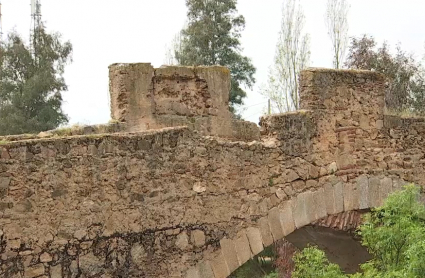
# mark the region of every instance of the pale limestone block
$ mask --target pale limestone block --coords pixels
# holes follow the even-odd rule
[[[233,240],[227,239],[228,238],[223,238],[220,242],[221,250],[227,265],[230,272],[232,272],[238,268],[240,266],[239,263]]]
[[[298,195],[295,202],[293,212],[293,216],[295,224],[297,228],[300,228],[311,223],[310,219],[314,219],[313,202],[312,193],[310,192],[305,192]]]
[[[356,184],[349,183],[345,183],[347,184],[344,184],[344,211],[350,211],[354,210],[359,209],[359,190],[357,190]]]
[[[295,224],[293,216],[293,211],[292,209],[294,201],[291,200],[283,202],[280,206],[281,216],[281,220],[283,231],[284,236],[291,234],[295,229]]]
[[[380,200],[379,205],[382,205],[390,193],[392,193],[393,189],[392,179],[387,177],[384,177],[380,182],[379,194],[379,198]]]
[[[231,272],[229,270],[227,264],[221,251],[219,252],[217,252],[215,257],[211,262],[210,260],[211,267],[213,271],[214,275],[215,278],[225,278],[230,275]]]
[[[251,228],[247,228],[246,233],[253,255],[257,255],[258,254],[262,251],[264,250],[262,238],[260,230],[258,228],[250,227]]]
[[[200,276],[200,278],[213,278],[215,277],[210,262],[202,262],[198,264],[197,269],[198,267],[198,272]]]
[[[314,217],[315,220],[323,218],[327,216],[327,212],[326,205],[324,189],[320,189],[317,191],[313,192],[313,200],[314,204],[313,205],[314,209],[313,209],[315,214]]]
[[[334,193],[334,187],[332,184],[328,183],[327,182],[324,186],[325,198],[327,214],[335,214],[336,212],[335,202]]]
[[[199,273],[199,270],[196,268],[192,268],[188,270],[185,277],[188,278],[202,278]]]
[[[272,244],[273,242],[273,238],[270,229],[267,217],[262,217],[258,221],[262,239],[263,241],[263,245],[266,247]]]
[[[377,120],[376,123],[376,128],[378,129],[382,129],[384,125],[384,121],[382,120]]]
[[[311,223],[316,220],[315,217],[316,214],[315,209],[314,196],[313,192],[309,192],[309,191],[304,193],[305,195],[305,201],[306,199],[305,206],[306,210],[307,218],[308,223],[306,225]]]
[[[378,207],[380,199],[379,201],[380,182],[379,178],[375,177],[371,177],[370,179],[369,177],[369,199],[370,207],[373,208]]]
[[[201,247],[206,244],[205,243],[206,239],[205,234],[202,230],[195,230],[191,232],[191,242],[197,247]]]
[[[270,229],[273,236],[274,240],[275,241],[279,240],[284,237],[282,224],[281,221],[280,211],[279,208],[275,207],[269,211],[268,218]]]
[[[52,260],[52,256],[48,253],[44,252],[46,253],[41,254],[40,257],[40,262],[51,262]]]
[[[242,265],[252,257],[251,249],[250,246],[248,238],[245,230],[243,230],[238,233],[236,238],[234,241],[236,251],[238,259],[240,265]]]
[[[344,186],[342,182],[338,182],[338,183],[334,185],[334,191],[335,209],[335,214],[338,213],[340,213],[344,211],[344,197],[343,188]]]
[[[369,180],[367,176],[363,175],[357,178],[357,187],[359,191],[359,209],[366,209],[370,207],[369,200]]]
[[[330,174],[334,174],[336,171],[337,173],[338,167],[336,162],[332,162],[328,167],[327,170],[329,175]]]
[[[188,236],[186,232],[183,232],[177,236],[176,245],[179,249],[184,250],[188,248],[189,246],[189,240]]]

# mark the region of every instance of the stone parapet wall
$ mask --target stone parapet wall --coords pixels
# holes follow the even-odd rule
[[[211,135],[242,140],[258,140],[260,136],[259,128],[253,123],[236,120],[228,109],[228,105],[230,86],[230,73],[227,68],[218,66],[204,67],[192,67],[170,66],[155,69],[149,64],[114,64],[109,67],[110,75],[111,115],[114,120],[127,123],[128,131],[141,131],[176,126],[187,126],[191,129],[199,132],[203,135]]]
[[[299,156],[306,153],[310,152],[312,145],[312,140],[317,131],[316,128],[317,127],[312,111],[304,110],[286,113],[266,116],[262,117],[260,123],[262,136],[266,138],[274,138],[278,141],[278,145],[281,147],[282,151],[289,155]]]
[[[425,150],[420,120],[414,120],[414,133],[398,119],[387,119],[383,114],[383,82],[373,73],[359,72],[310,70],[302,74],[302,89],[317,95],[324,104],[309,105],[304,90],[301,95],[306,110],[265,117],[261,120],[262,136],[258,140],[236,141],[234,137],[205,136],[194,127],[175,127],[130,133],[80,135],[60,138],[24,138],[0,141],[0,277],[189,277],[194,278],[225,277],[267,246],[303,226],[313,222],[328,223],[321,218],[345,212],[368,209],[380,205],[387,195],[409,182],[425,185]],[[240,130],[249,133],[251,128],[238,121]],[[124,105],[118,114],[126,117],[125,109],[134,109]],[[336,79],[351,82],[348,88]],[[337,104],[343,96],[349,103]]]
[[[89,125],[66,127],[39,133],[37,134],[26,134],[16,135],[0,136],[0,141],[4,144],[9,142],[24,141],[39,139],[56,138],[67,136],[86,135],[106,134],[121,133],[126,132],[127,128],[125,123],[116,122],[114,123],[95,125]]]

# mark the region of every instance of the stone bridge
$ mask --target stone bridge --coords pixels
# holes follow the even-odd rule
[[[0,277],[176,277],[201,278],[226,277],[254,255],[299,228],[334,214],[371,208],[380,205],[386,196],[409,182],[424,184],[424,152],[425,124],[424,119],[384,115],[385,79],[374,72],[315,69],[304,70],[300,77],[301,111],[262,117],[259,128],[252,124],[232,119],[226,108],[229,90],[229,71],[219,67],[186,68],[172,67],[153,69],[149,64],[118,64],[110,67],[112,117],[119,132],[105,133],[106,127],[86,127],[69,131],[70,136],[60,136],[63,132],[56,131],[34,135],[0,137]]]

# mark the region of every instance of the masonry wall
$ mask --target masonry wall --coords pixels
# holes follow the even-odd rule
[[[307,110],[265,117],[261,120],[262,132],[261,141],[242,142],[211,136],[203,136],[189,128],[178,127],[127,134],[104,134],[11,141],[3,140],[0,145],[0,277],[225,277],[266,246],[299,228],[327,216],[347,211],[365,209],[379,205],[387,195],[409,181],[425,185],[423,136],[425,125],[422,120],[383,116],[384,82],[376,73],[309,69],[301,75],[301,107]],[[406,121],[415,128],[407,128]]]
[[[229,69],[220,66],[198,67],[167,66],[155,69],[149,64],[114,64],[109,67],[111,103],[111,115],[113,120],[126,123],[129,131],[142,131],[174,126],[188,126],[191,130],[195,130],[204,135],[211,135],[248,141],[259,139],[260,134],[257,126],[253,123],[235,119],[228,108],[229,95],[231,86]]]

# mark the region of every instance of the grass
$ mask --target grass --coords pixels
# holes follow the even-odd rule
[[[0,145],[5,145],[10,143],[10,141],[4,140],[0,140]]]
[[[78,130],[82,129],[83,126],[77,123],[78,124],[71,125],[73,126],[59,128],[51,131],[53,135],[62,136],[70,136],[74,134],[72,133]]]
[[[393,110],[386,108],[384,110],[384,114],[386,115],[393,116],[397,116],[403,118],[424,118],[424,115],[419,114],[409,109],[399,110]]]

